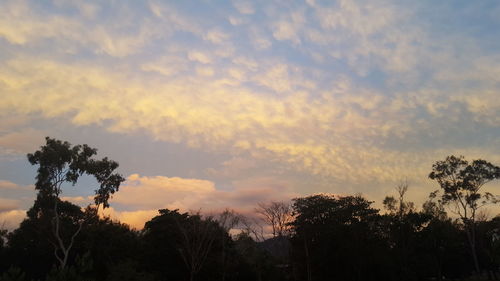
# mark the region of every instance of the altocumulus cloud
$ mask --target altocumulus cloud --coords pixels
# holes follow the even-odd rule
[[[4,94],[0,103],[0,154],[25,153],[49,130],[38,128],[40,121],[63,120],[67,126],[105,128],[114,138],[124,134],[135,136],[146,134],[151,140],[184,145],[189,149],[228,156],[213,166],[223,166],[227,159],[249,158],[268,169],[266,176],[289,179],[289,175],[297,172],[313,180],[293,190],[305,194],[310,187],[324,181],[332,183],[328,191],[337,192],[348,188],[381,197],[381,186],[393,185],[398,178],[407,177],[426,193],[430,190],[425,178],[433,162],[450,154],[465,154],[469,159],[484,158],[499,164],[500,101],[498,97],[500,72],[499,39],[498,4],[490,1],[488,9],[469,3],[444,2],[437,6],[419,2],[383,1],[290,2],[274,1],[236,1],[215,7],[200,2],[199,12],[206,11],[211,17],[203,17],[181,2],[79,2],[58,0],[53,2],[7,1],[0,6],[0,46],[6,55],[0,56],[0,91]],[[243,188],[236,185],[251,176],[241,172],[219,173],[214,168],[207,173],[192,175],[195,179],[131,175],[116,198],[115,213],[137,222],[162,207],[183,208],[210,207],[239,200],[237,194],[216,188],[217,182],[197,179],[213,174],[232,181],[234,191],[258,194],[259,183]],[[141,200],[134,202],[126,198],[127,194]],[[158,200],[164,193],[166,201]],[[135,210],[122,208],[127,204]]]
[[[349,83],[325,93],[319,97],[311,100],[305,92],[292,93],[284,97],[276,97],[259,95],[242,86],[226,85],[219,80],[211,81],[200,78],[179,78],[168,84],[163,84],[154,79],[146,81],[127,80],[125,76],[100,68],[63,64],[47,61],[33,60],[12,60],[0,72],[5,79],[3,88],[10,93],[0,105],[4,113],[39,112],[46,118],[69,116],[75,125],[104,124],[110,131],[132,134],[145,130],[155,139],[170,142],[185,143],[190,146],[210,150],[228,149],[236,154],[246,151],[263,151],[260,155],[289,164],[293,169],[329,176],[347,181],[371,181],[374,177],[381,180],[394,179],[391,175],[410,174],[400,163],[418,168],[422,162],[428,162],[436,153],[435,148],[418,154],[379,147],[388,136],[413,134],[412,121],[403,107],[394,108],[380,93],[357,88]],[[384,120],[389,116],[400,116],[397,120]]]

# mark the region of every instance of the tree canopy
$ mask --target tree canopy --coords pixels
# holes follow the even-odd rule
[[[107,158],[96,159],[97,150],[86,145],[71,146],[68,142],[47,138],[45,145],[27,157],[30,163],[38,166],[35,188],[39,192],[26,218],[17,229],[9,232],[0,228],[0,281],[8,280],[27,281],[39,280],[98,281],[158,281],[162,280],[251,281],[317,281],[338,280],[353,281],[380,280],[389,281],[410,280],[476,280],[497,279],[500,275],[500,216],[490,219],[477,211],[488,203],[495,203],[497,198],[481,189],[485,184],[500,177],[500,168],[484,160],[467,161],[462,157],[450,156],[433,164],[429,177],[437,181],[441,189],[431,193],[428,200],[420,208],[413,203],[407,194],[410,185],[404,180],[396,185],[397,198],[389,195],[382,201],[385,211],[376,210],[373,203],[362,195],[343,195],[319,194],[300,197],[284,202],[269,201],[256,204],[254,212],[243,215],[234,210],[226,209],[215,215],[200,212],[185,212],[178,210],[160,209],[157,215],[146,222],[143,230],[136,230],[116,220],[98,215],[97,209],[109,207],[111,196],[116,192],[124,178],[115,171],[119,164]],[[94,177],[96,181],[93,203],[85,207],[63,200],[62,193],[71,186],[77,185],[82,176]]]
[[[481,188],[487,183],[496,179],[500,179],[500,167],[494,165],[482,159],[474,160],[470,163],[462,156],[457,157],[452,155],[441,161],[437,161],[432,167],[432,171],[428,177],[437,181],[442,191],[441,198],[442,203],[446,205],[451,205],[452,210],[458,215],[464,224],[470,247],[476,271],[480,273],[480,265],[477,255],[476,242],[476,220],[479,209],[489,203],[498,203],[497,197],[488,192],[481,192]]]
[[[47,238],[54,247],[54,254],[59,263],[60,268],[64,269],[68,261],[70,251],[74,245],[75,239],[81,231],[83,223],[83,214],[78,208],[74,209],[72,216],[67,213],[60,205],[69,205],[61,201],[59,197],[62,192],[62,188],[65,183],[75,185],[80,177],[85,174],[92,176],[96,179],[99,185],[95,190],[94,200],[95,204],[94,209],[88,208],[89,211],[94,210],[96,216],[100,206],[107,209],[110,196],[117,191],[124,178],[119,174],[113,172],[118,167],[118,163],[107,158],[97,160],[91,157],[97,154],[97,150],[86,145],[72,146],[67,142],[46,137],[46,144],[36,151],[27,155],[29,162],[33,165],[38,165],[35,187],[38,192],[37,199],[32,210],[28,213],[33,217],[44,218],[50,218],[51,235]]]

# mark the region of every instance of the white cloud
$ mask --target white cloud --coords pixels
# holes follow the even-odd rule
[[[290,16],[284,19],[278,21],[273,24],[273,35],[275,39],[280,40],[289,40],[296,44],[302,43],[300,38],[299,33],[301,29],[306,22],[305,17],[301,12],[293,12]]]
[[[226,33],[220,30],[215,30],[217,29],[208,31],[204,37],[207,40],[215,44],[220,44],[224,42],[229,39],[229,34]]]
[[[234,7],[242,14],[248,15],[256,13],[255,12],[255,10],[251,2],[249,1],[247,1],[237,0],[233,2]]]
[[[282,92],[286,92],[291,90],[290,80],[288,76],[288,67],[283,64],[278,64],[269,69],[267,72],[259,76],[258,80],[260,84],[266,86],[279,93]]]
[[[241,57],[237,57],[233,58],[233,63],[244,66],[248,69],[252,71],[256,71],[258,68],[258,63],[254,59],[246,57],[240,56]]]
[[[246,155],[282,167],[273,173],[297,171],[314,176],[316,181],[323,177],[338,184],[365,184],[389,182],[403,174],[424,177],[436,155],[451,153],[482,155],[490,159],[498,159],[497,147],[500,106],[497,99],[500,63],[496,50],[484,50],[497,41],[486,44],[477,36],[452,30],[445,34],[436,32],[418,17],[420,4],[402,5],[395,1],[353,1],[292,3],[266,2],[256,9],[251,2],[234,2],[238,15],[214,14],[214,18],[200,17],[176,7],[175,3],[149,1],[144,12],[118,3],[114,13],[105,19],[99,16],[106,4],[89,7],[61,0],[60,7],[76,7],[77,13],[71,17],[61,9],[43,10],[23,1],[9,1],[0,8],[0,43],[5,51],[0,72],[1,109],[0,144],[2,151],[29,152],[45,131],[31,128],[37,118],[65,120],[75,126],[95,125],[122,134],[146,134],[159,141],[178,143],[207,152],[221,153],[237,158]],[[489,134],[479,145],[471,143],[469,136],[482,136],[481,131]]]
[[[249,37],[251,42],[255,49],[260,50],[264,50],[269,48],[273,45],[270,39],[266,34],[258,29],[258,28],[254,27],[250,27],[249,30]]]
[[[201,77],[179,76],[165,84],[163,80],[146,77],[140,80],[129,80],[128,76],[101,68],[34,60],[11,60],[0,71],[0,76],[5,82],[3,90],[9,93],[0,105],[1,110],[18,114],[22,112],[39,113],[47,117],[69,116],[74,125],[105,124],[110,131],[133,134],[146,129],[155,139],[170,142],[180,142],[209,151],[231,147],[233,153],[240,151],[259,151],[267,154],[268,159],[287,164],[294,169],[354,182],[380,180],[385,180],[405,172],[398,167],[399,159],[411,159],[415,154],[377,146],[377,142],[392,136],[403,138],[421,130],[434,130],[431,123],[413,123],[414,108],[425,106],[433,113],[449,109],[436,102],[443,93],[415,95],[414,99],[399,100],[399,105],[392,99],[377,92],[359,87],[341,77],[333,81],[331,89],[321,91],[314,97],[305,91],[316,88],[315,84],[309,85],[301,69],[294,66],[270,62],[263,64],[248,57],[235,57],[232,65],[226,71],[233,79],[206,80],[206,75],[218,75],[205,66],[197,70]],[[266,87],[278,93],[286,93],[278,97],[266,96],[242,84],[246,80]],[[211,61],[203,52],[191,52],[191,59],[203,62]],[[490,106],[491,111],[477,110],[477,117],[489,111],[494,116],[494,101],[483,105]],[[366,165],[367,172],[354,168],[359,163]],[[244,73],[257,73],[262,69],[262,75],[249,75]],[[491,93],[483,98],[495,99]],[[435,149],[428,149],[426,153],[433,154]]]
[[[204,64],[208,64],[212,62],[212,60],[206,53],[199,51],[190,51],[188,54],[188,58],[193,61],[196,61]]]
[[[284,21],[276,22],[273,34],[276,39],[279,40],[290,40],[296,43],[299,43],[300,41],[295,30],[294,26],[290,24],[291,23]]]
[[[230,16],[228,19],[231,24],[231,25],[235,26],[240,25],[246,22],[245,21],[243,18],[238,17]]]
[[[214,75],[214,69],[210,67],[198,67],[197,66],[196,71],[198,75],[210,77]]]

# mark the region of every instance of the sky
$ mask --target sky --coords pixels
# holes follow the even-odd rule
[[[226,207],[250,214],[259,202],[279,201],[317,193],[345,195],[362,194],[380,208],[383,197],[395,194],[395,187],[403,178],[409,181],[408,199],[420,205],[438,185],[427,178],[433,163],[450,155],[463,155],[469,160],[481,158],[500,166],[500,2],[492,0],[476,1],[343,0],[335,1],[220,1],[210,0],[188,1],[137,1],[1,0],[0,8],[0,222],[7,228],[15,228],[33,203],[36,168],[28,163],[26,155],[44,145],[46,136],[98,148],[98,157],[106,156],[120,163],[118,171],[127,179],[110,201],[109,215],[139,229],[162,208],[216,212]],[[65,186],[62,197],[82,206],[87,205],[96,185],[91,178],[83,178],[77,186]],[[487,186],[495,193],[500,187],[498,182]]]

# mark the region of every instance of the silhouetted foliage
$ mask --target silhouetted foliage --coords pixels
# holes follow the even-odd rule
[[[45,220],[50,219],[52,234],[48,239],[54,248],[54,254],[61,270],[66,267],[71,250],[84,222],[83,217],[75,215],[75,211],[69,216],[65,213],[59,197],[62,191],[63,184],[68,183],[75,185],[82,174],[92,175],[97,181],[99,186],[95,191],[94,201],[96,205],[95,209],[96,213],[101,205],[104,209],[109,206],[108,200],[112,194],[118,190],[119,186],[124,180],[122,176],[113,172],[118,167],[118,163],[106,158],[96,160],[92,158],[98,151],[86,145],[77,145],[72,147],[69,143],[47,137],[45,145],[35,152],[26,156],[32,165],[38,165],[35,188],[38,192],[37,199],[33,207],[28,214],[30,218],[37,217]]]
[[[78,246],[76,251],[81,252],[88,251],[94,263],[93,270],[96,276],[107,276],[116,270],[119,265],[126,263],[132,264],[132,261],[137,260],[137,256],[141,249],[139,233],[130,229],[128,225],[115,222],[108,218],[103,218],[90,224],[84,225]]]
[[[429,175],[430,178],[438,182],[442,190],[441,201],[445,204],[450,205],[463,222],[467,236],[476,272],[480,273],[480,266],[477,254],[476,220],[477,212],[481,207],[489,203],[495,203],[499,200],[495,196],[488,192],[481,193],[480,190],[483,185],[495,179],[500,179],[500,167],[494,165],[484,160],[473,160],[471,164],[465,160],[463,156],[457,157],[452,155],[447,157],[444,161],[437,161],[432,167],[432,171]]]
[[[221,268],[222,262],[222,239],[230,240],[229,236],[219,224],[215,220],[210,217],[204,218],[197,214],[180,213],[176,210],[163,209],[159,211],[160,215],[146,223],[143,233],[143,238],[146,244],[148,251],[148,262],[152,269],[159,272],[168,279],[181,280],[194,280],[197,274],[201,272],[205,275],[204,280],[220,280],[222,273],[217,270]]]
[[[261,217],[264,222],[272,228],[272,233],[273,237],[289,235],[290,224],[293,218],[292,215],[292,210],[290,204],[285,202],[280,202],[272,201],[268,203],[260,203],[255,210]]]
[[[39,166],[36,185],[37,197],[25,220],[13,231],[0,230],[0,281],[121,281],[134,280],[149,281],[172,280],[272,281],[375,280],[495,280],[499,278],[500,254],[500,217],[489,219],[477,211],[483,204],[496,202],[495,196],[479,191],[484,184],[500,177],[500,168],[483,160],[476,160],[470,163],[460,157],[451,156],[434,164],[430,177],[439,183],[442,190],[433,192],[419,210],[407,197],[408,183],[402,180],[396,187],[397,196],[387,196],[382,202],[386,211],[382,213],[372,207],[372,203],[360,195],[350,196],[314,195],[297,198],[290,202],[259,203],[255,215],[246,217],[227,209],[216,217],[163,209],[139,231],[119,222],[98,215],[98,206],[107,207],[110,197],[124,179],[114,172],[118,164],[106,158],[99,160],[92,159],[97,151],[85,145],[72,147],[69,143],[47,138],[47,144],[38,151],[28,156],[31,163]],[[95,191],[94,204],[84,208],[60,199],[63,183],[75,184],[79,177],[86,174],[95,177],[100,186]],[[260,216],[270,225],[272,233],[266,233]],[[448,216],[445,206],[457,213]],[[483,275],[477,275],[479,264],[483,270]]]
[[[340,197],[325,195],[316,195],[307,197],[294,199],[293,207],[296,219],[292,224],[294,234],[292,238],[294,264],[297,269],[297,280],[378,280],[379,277],[384,276],[389,280],[386,275],[391,270],[384,270],[384,267],[390,266],[390,262],[383,260],[387,258],[385,251],[387,248],[382,237],[381,219],[376,209],[371,208],[371,202],[359,196],[352,196]],[[375,258],[375,253],[380,256]]]

